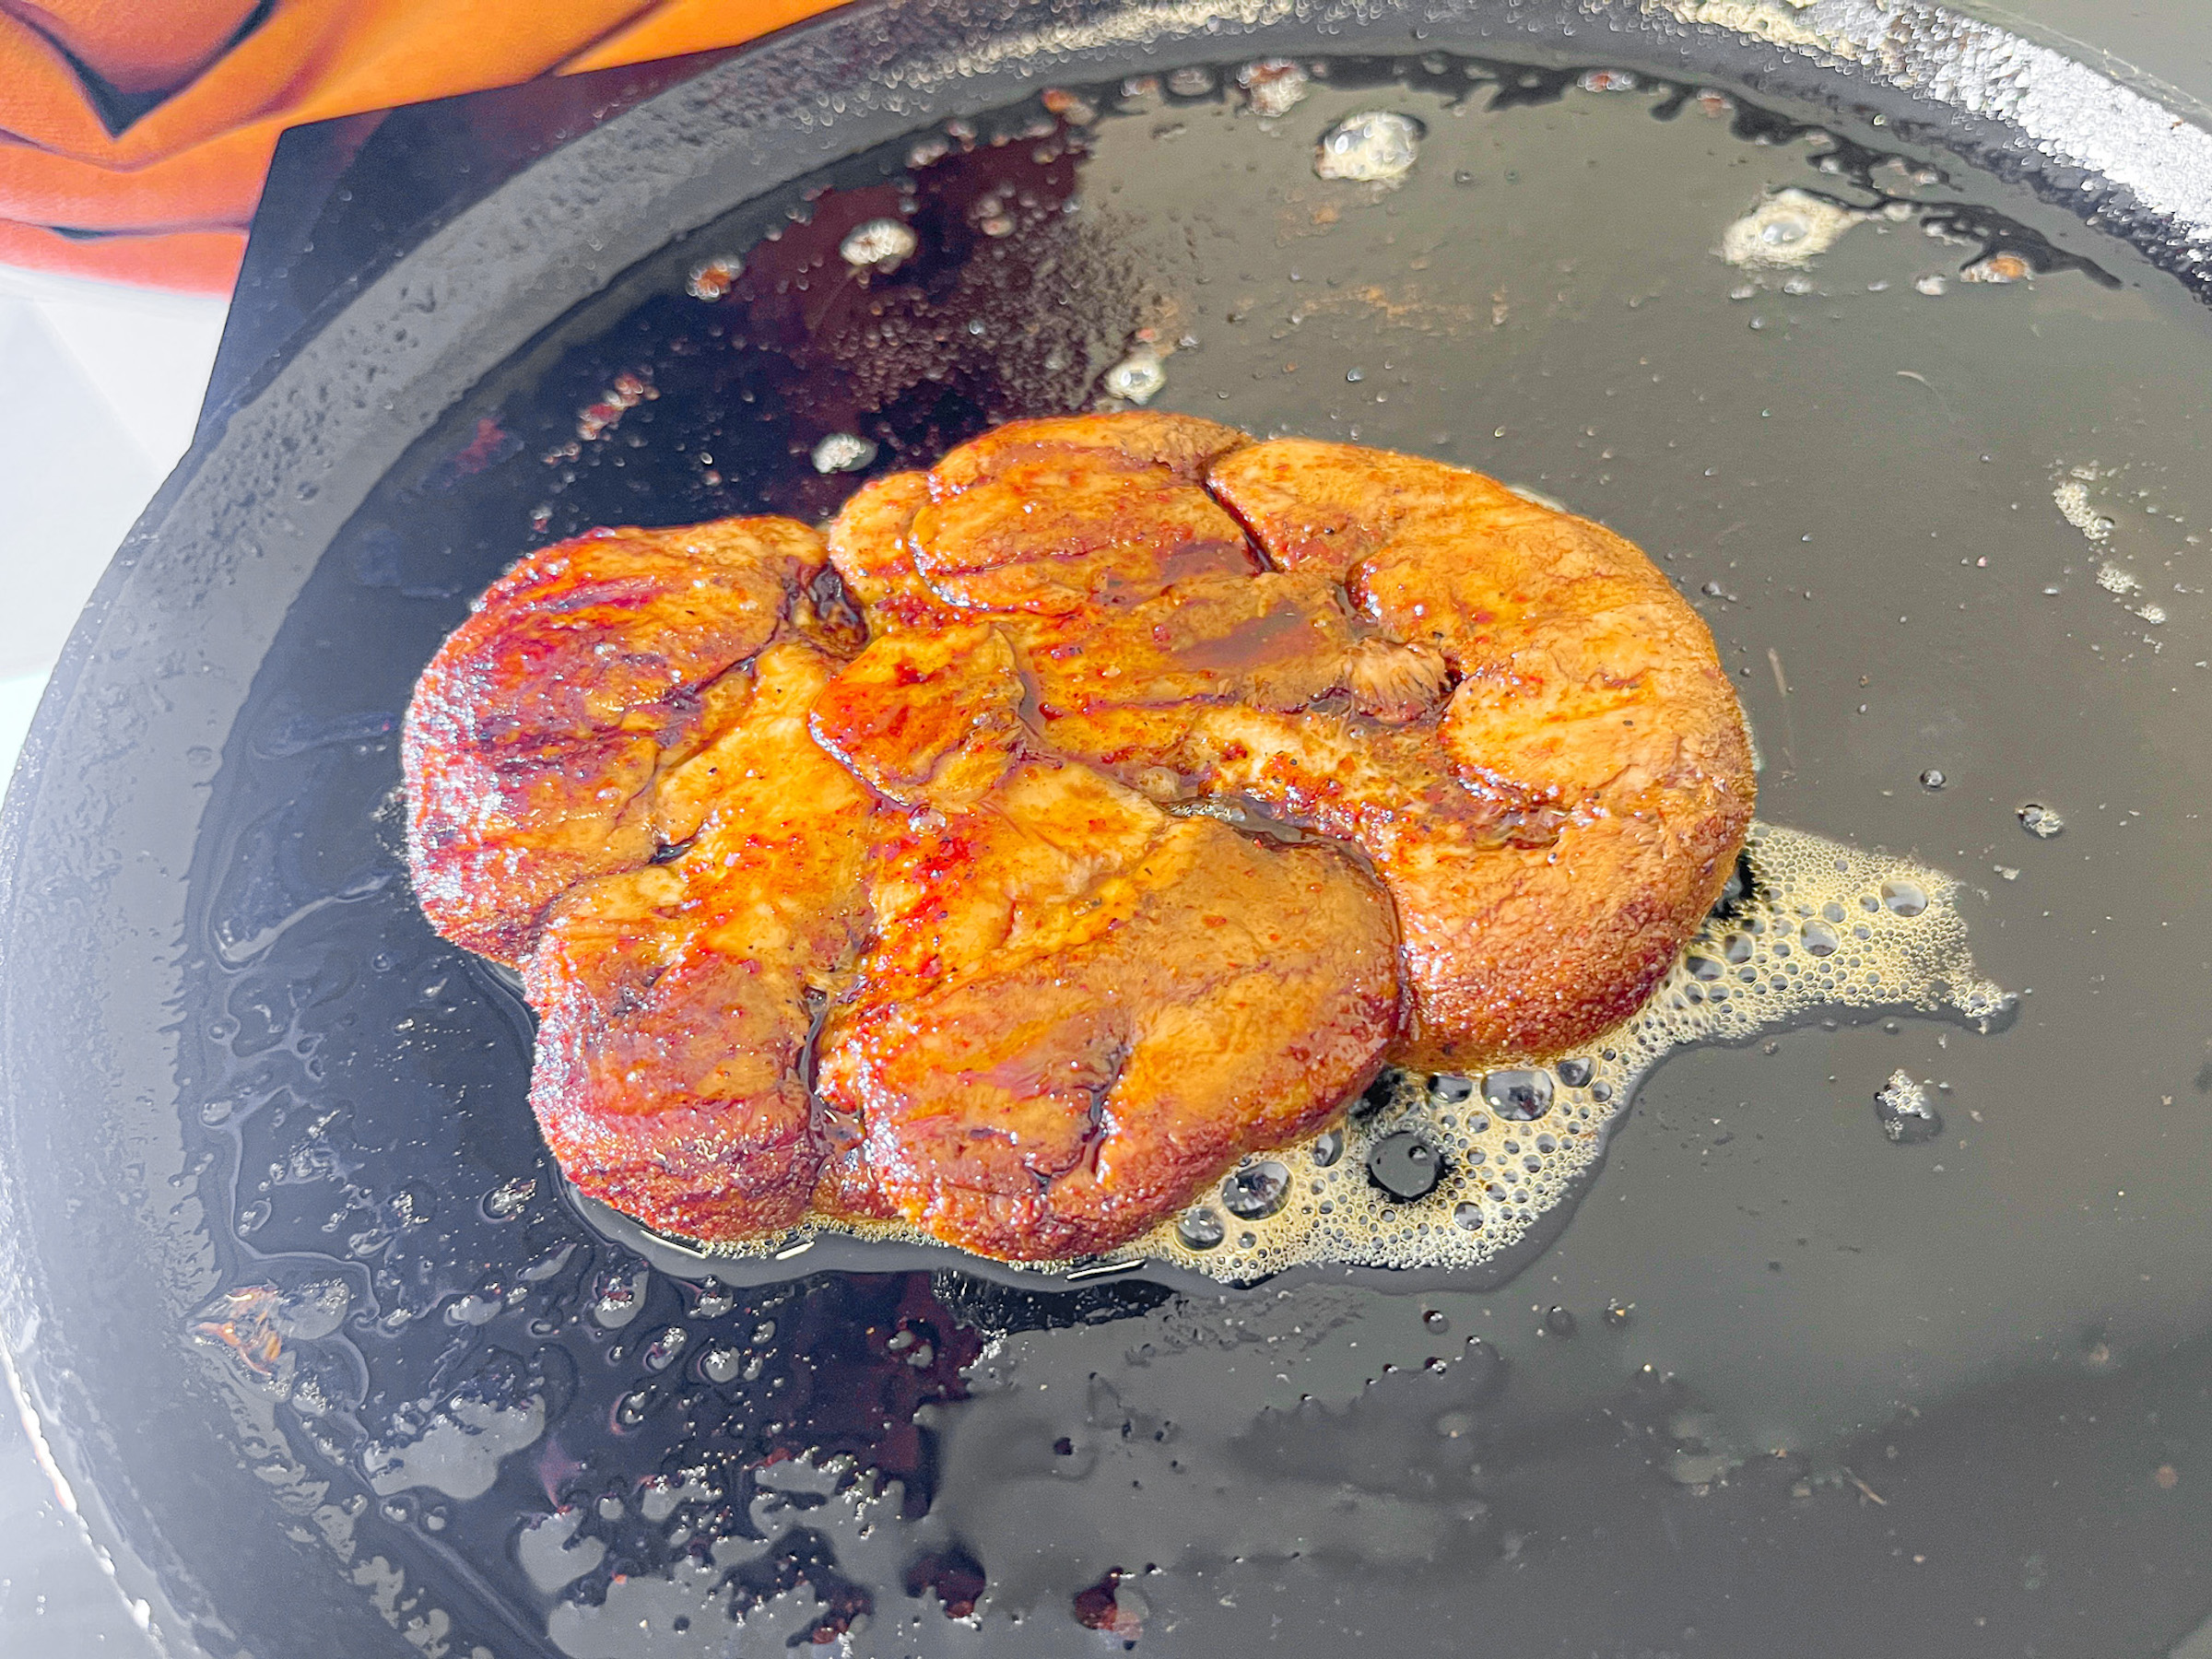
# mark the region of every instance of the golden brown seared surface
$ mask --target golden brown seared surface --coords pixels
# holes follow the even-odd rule
[[[977,804],[997,782],[1015,756],[1033,742],[1023,722],[1024,686],[1011,642],[1000,628],[987,621],[959,624],[922,633],[888,633],[878,638],[824,690],[810,717],[816,741],[888,800],[903,806],[964,810]]]
[[[1247,440],[1240,431],[1192,418],[1141,414],[1112,417],[1075,417],[1009,423],[950,453],[928,474],[927,495],[912,519],[909,547],[929,588],[943,601],[960,607],[1050,613],[1139,602],[1173,583],[1217,572],[1249,576],[1263,567],[1240,527],[1202,488],[1206,463]]]
[[[1177,818],[1074,763],[1028,762],[989,807],[894,843],[876,900],[881,941],[824,1039],[823,1087],[865,1122],[868,1162],[886,1197],[909,1219],[947,1241],[1003,1259],[1053,1259],[1109,1249],[1175,1214],[1245,1154],[1317,1131],[1374,1073],[1397,1023],[1395,940],[1387,902],[1362,872],[1325,846],[1267,849],[1206,818]]]
[[[1435,734],[1441,765],[1469,798],[1503,807],[1514,823],[1503,844],[1468,857],[1459,838],[1413,822],[1363,837],[1397,903],[1418,1015],[1407,1054],[1418,1063],[1464,1067],[1506,1053],[1556,1053],[1624,1018],[1644,999],[1717,897],[1750,825],[1755,791],[1747,731],[1704,623],[1639,549],[1599,525],[1534,504],[1484,477],[1426,460],[1337,444],[1280,439],[1224,456],[1208,480],[1280,569],[1328,572],[1383,636],[1439,652],[1457,682]]]
[[[410,807],[410,865],[427,913],[448,937],[520,967],[540,1024],[531,1100],[550,1148],[579,1187],[652,1224],[697,1238],[735,1240],[776,1231],[801,1218],[834,1141],[815,1123],[806,1077],[812,1023],[855,952],[866,919],[864,867],[877,800],[806,735],[807,709],[858,639],[816,615],[806,593],[827,564],[820,535],[790,521],[753,518],[677,531],[599,533],[534,554],[496,584],[426,669],[409,711],[404,753]]]
[[[1172,1214],[1243,1155],[1315,1130],[1374,1074],[1400,1020],[1394,927],[1388,902],[1365,872],[1334,848],[1257,843],[1206,818],[1179,818],[1082,763],[1043,755],[1019,714],[1023,688],[1006,634],[985,622],[935,634],[882,636],[826,692],[814,712],[817,736],[877,788],[919,809],[884,841],[873,887],[874,935],[822,1038],[820,1086],[830,1103],[865,1126],[866,1162],[888,1206],[945,1240],[1000,1258],[1055,1259],[1112,1247]]]
[[[712,719],[715,683],[787,626],[805,627],[848,653],[859,645],[806,614],[790,622],[792,598],[823,566],[819,535],[786,519],[739,519],[674,530],[603,530],[533,553],[496,582],[427,666],[409,706],[404,738],[410,865],[425,913],[449,939],[518,967],[548,902],[581,878],[644,863],[657,845],[651,817],[655,775],[700,742]]]
[[[956,596],[940,571],[982,563],[968,549],[994,549],[988,602],[1030,688],[1030,713],[1048,743],[1165,802],[1233,795],[1290,824],[1347,841],[1371,858],[1396,909],[1413,1019],[1393,1057],[1411,1065],[1470,1070],[1507,1056],[1558,1054],[1598,1033],[1641,1004],[1718,894],[1748,827],[1754,794],[1747,735],[1703,623],[1639,549],[1597,525],[1535,505],[1482,476],[1418,458],[1311,441],[1238,441],[1212,423],[1149,415],[1077,418],[1004,429],[948,455],[927,477],[885,481],[869,525],[841,520],[839,564],[929,601]],[[1220,552],[1206,500],[1235,515],[1268,569],[1244,575]],[[1082,600],[1070,569],[1089,569],[1102,545],[1116,582],[1103,603]],[[1058,469],[1045,502],[1016,488],[1031,455],[1050,449]],[[1088,529],[1022,539],[1040,516],[1058,526],[1072,499],[1084,502]],[[947,522],[929,503],[959,499],[958,559],[940,549]],[[1027,545],[1083,547],[1073,559],[1020,556]],[[872,629],[906,626],[861,594]],[[1124,482],[1141,464],[1146,488]]]
[[[851,597],[863,607],[871,635],[893,629],[926,630],[964,622],[968,615],[940,600],[924,581],[915,564],[909,535],[916,513],[928,502],[929,480],[923,473],[902,473],[869,481],[849,500],[828,529],[829,556]]]
[[[547,1142],[571,1181],[625,1212],[693,1239],[733,1240],[779,1232],[805,1216],[835,1141],[830,1125],[818,1122],[806,1079],[813,1025],[846,974],[867,928],[865,872],[877,808],[871,794],[808,739],[806,712],[839,664],[796,639],[770,645],[743,672],[752,691],[704,747],[663,780],[662,798],[685,804],[688,842],[674,859],[581,883],[557,902],[524,971],[525,989],[541,1019],[531,1099]]]
[[[424,674],[406,727],[411,862],[427,912],[447,936],[522,968],[542,1026],[533,1099],[549,1144],[577,1183],[653,1224],[709,1241],[765,1237],[816,1214],[905,1218],[947,1241],[1003,1258],[1058,1258],[1121,1244],[1186,1204],[1241,1157],[1316,1129],[1388,1058],[1459,1070],[1568,1052],[1635,1008],[1714,900],[1747,829],[1753,796],[1747,735],[1703,624],[1637,549],[1606,531],[1443,465],[1336,444],[1265,441],[1182,416],[1141,414],[1019,422],[857,493],[823,538],[784,520],[598,534],[532,556],[496,585]]]

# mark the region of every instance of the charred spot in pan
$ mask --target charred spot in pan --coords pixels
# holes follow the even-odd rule
[[[1759,891],[1758,873],[1747,850],[1738,852],[1711,913],[1714,920],[1724,922],[1736,920],[1749,913],[1766,896]]]
[[[1404,1074],[1393,1067],[1382,1073],[1350,1103],[1350,1116],[1358,1122],[1378,1117],[1397,1104],[1403,1092]]]

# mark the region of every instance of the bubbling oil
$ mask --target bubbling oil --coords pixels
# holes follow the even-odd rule
[[[1806,831],[1760,823],[1752,827],[1733,893],[1711,915],[1639,1012],[1573,1054],[1500,1065],[1473,1077],[1389,1072],[1335,1125],[1299,1145],[1254,1153],[1185,1210],[1116,1251],[1091,1259],[1013,1265],[1045,1274],[1084,1273],[1158,1262],[1230,1283],[1249,1283],[1292,1267],[1323,1264],[1368,1268],[1472,1269],[1512,1248],[1590,1172],[1641,1082],[1672,1052],[1700,1043],[1738,1043],[1838,1013],[1948,1016],[1985,1033],[2008,1017],[2014,998],[1974,969],[1954,879],[1902,858],[1857,849]],[[935,1241],[904,1224],[815,1222],[787,1236],[711,1251],[724,1256],[795,1257],[818,1233],[923,1245]]]

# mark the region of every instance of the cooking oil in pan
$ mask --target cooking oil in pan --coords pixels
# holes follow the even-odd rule
[[[1771,1652],[1775,1630],[1839,1630],[1865,1652],[2166,1653],[2200,1619],[2204,1352],[2207,860],[2202,315],[2058,206],[1851,134],[1644,76],[1421,61],[1265,61],[1077,91],[943,128],[742,210],[650,260],[476,391],[364,506],[284,624],[213,784],[175,1041],[190,1084],[183,1129],[224,1295],[190,1314],[209,1365],[307,1468],[270,1494],[269,1526],[300,1527],[302,1490],[347,1571],[390,1561],[456,1651],[715,1652],[807,1629],[868,1652],[1061,1652],[1109,1565],[1144,1574],[1145,1642],[1242,1652],[1256,1610],[1316,1653],[1476,1631],[1484,1649]],[[1394,1077],[1325,1136],[1258,1155],[1117,1258],[1011,1277],[968,1255],[824,1235],[747,1261],[667,1254],[560,1192],[525,1108],[531,1026],[519,998],[429,935],[369,812],[397,777],[390,734],[419,665],[518,549],[600,524],[833,510],[866,475],[925,463],[998,419],[1142,396],[1158,407],[1438,455],[1558,498],[1645,546],[1705,618],[1763,740],[1762,810],[1914,864],[1768,827],[1751,845],[1752,889],[1710,925],[1640,1019],[1583,1052],[1463,1078]],[[1340,122],[1379,109],[1421,123],[1414,165],[1395,181],[1321,178],[1316,148]],[[791,1473],[852,1458],[851,1489],[904,1489],[903,1519],[815,1500]],[[544,1422],[478,1497],[448,1443],[497,1451]],[[1213,1284],[1342,1259],[1453,1272],[1281,1272],[1256,1291]],[[1128,1459],[1081,1475],[1088,1432]]]

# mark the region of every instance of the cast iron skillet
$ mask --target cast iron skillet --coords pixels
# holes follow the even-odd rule
[[[6,802],[3,1313],[11,1372],[99,1546],[171,1652],[719,1653],[838,1641],[858,1652],[1401,1651],[2166,1653],[2212,1607],[2204,1233],[2204,768],[2200,441],[2212,140],[2159,106],[2037,47],[1926,6],[861,6],[776,38],[606,121],[440,229],[275,362],[162,491],[79,624]],[[2004,1036],[1845,1020],[1669,1065],[1551,1250],[1501,1283],[1305,1274],[1236,1291],[1129,1277],[1036,1285],[910,1257],[724,1287],[708,1264],[599,1225],[564,1196],[523,1111],[528,1019],[502,982],[429,935],[399,873],[393,731],[416,671],[477,589],[524,545],[603,522],[829,510],[853,482],[806,465],[815,436],[859,429],[889,467],[1005,418],[1094,399],[1102,358],[1145,332],[1171,354],[1165,406],[1443,453],[1558,493],[1662,553],[1708,613],[1761,734],[1767,816],[1919,853],[1977,884],[1976,951],[2030,1010]],[[1709,252],[1726,220],[1782,185],[1897,204],[1797,281],[1731,272]],[[1327,118],[1379,105],[1428,123],[1423,168],[1401,194],[1320,190],[1305,162]],[[823,302],[839,224],[896,208],[905,189],[928,233],[905,283]],[[1946,1136],[1908,1150],[1881,1140],[1867,1099],[1893,1067],[1941,1083]],[[1264,131],[1231,88],[1235,65],[1281,53],[1329,66],[1306,102]],[[753,286],[714,306],[684,292],[689,271],[735,252]],[[2040,273],[2005,290],[1959,279],[2000,254]],[[2031,799],[2069,821],[2048,843],[2015,821]]]

